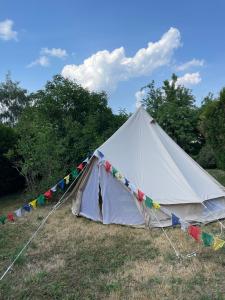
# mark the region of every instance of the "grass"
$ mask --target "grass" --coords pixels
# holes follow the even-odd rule
[[[168,228],[166,232],[183,255],[197,250],[199,254],[195,257],[182,259],[177,259],[161,229],[135,229],[130,227],[115,225],[104,225],[81,218],[76,218],[71,214],[70,203],[66,203],[49,218],[45,226],[4,280],[0,282],[0,299],[108,299],[112,300],[123,299],[190,299],[195,300],[218,299],[225,299],[224,273],[225,269],[225,249],[215,252],[211,249],[197,244],[178,228],[174,229]],[[7,222],[4,226],[0,226],[0,269],[2,273],[24,244],[52,206],[50,205],[38,209],[22,218],[16,220],[15,224]],[[0,200],[0,211],[4,213],[17,208],[23,201],[24,197],[19,195]],[[219,232],[219,225],[215,223],[208,225],[209,231]],[[225,178],[225,173],[214,169],[213,173]]]

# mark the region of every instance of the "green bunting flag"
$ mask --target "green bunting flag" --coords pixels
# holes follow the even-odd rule
[[[53,192],[54,194],[57,190],[58,185],[63,191],[65,187],[65,183],[67,186],[70,182],[71,176],[74,180],[78,177],[80,172],[84,169],[85,165],[89,162],[89,158],[87,158],[76,168],[74,168],[70,171],[72,172],[63,178],[65,179],[61,179],[58,183],[43,194],[39,195],[37,199],[32,200],[31,199],[29,203],[24,204],[23,206],[16,210],[12,214],[11,212],[6,215],[1,215],[0,213],[0,224],[5,224],[5,221],[8,220],[12,222],[15,222],[14,215],[15,214],[18,217],[22,217],[25,213],[26,212],[30,212],[32,209],[37,207],[38,206],[36,205],[41,206],[45,205],[46,201],[52,198]],[[116,169],[114,169],[113,172],[113,177],[117,176],[119,180],[122,180],[122,175],[118,173]],[[102,156],[101,152],[100,155]]]
[[[38,205],[43,206],[45,203],[45,199],[44,195],[40,195],[37,199],[37,201]]]
[[[76,169],[72,169],[71,174],[73,179],[75,179],[78,175],[79,174],[77,170]]]
[[[0,222],[3,224],[5,224],[6,216],[5,215],[1,215],[0,218]]]
[[[153,200],[147,196],[146,197],[145,202],[145,206],[149,208],[152,208],[153,206]]]
[[[117,172],[118,172],[113,166],[112,169],[112,173],[113,177],[115,177]]]
[[[203,232],[202,233],[201,237],[203,242],[205,246],[210,246],[212,245],[214,241],[214,237],[211,235],[207,233]]]

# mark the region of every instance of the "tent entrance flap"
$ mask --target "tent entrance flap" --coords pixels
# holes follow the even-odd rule
[[[102,210],[103,212],[103,224],[110,224],[110,223],[126,225],[144,225],[144,218],[138,208],[136,204],[136,200],[132,194],[123,187],[121,183],[110,174],[106,172],[104,166],[100,166],[100,183],[103,202]]]
[[[81,204],[80,211],[79,215],[86,217],[95,221],[102,221],[102,216],[99,203],[99,172],[98,168],[97,161],[96,161],[93,166],[92,171],[90,175],[82,193]]]

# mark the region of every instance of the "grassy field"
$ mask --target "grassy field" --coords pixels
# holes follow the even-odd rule
[[[49,218],[46,225],[27,250],[19,259],[13,269],[0,284],[0,299],[136,299],[205,299],[225,299],[225,286],[224,282],[225,262],[225,248],[215,252],[211,249],[194,242],[190,237],[179,229],[168,228],[166,232],[183,255],[197,251],[197,257],[177,259],[161,229],[137,229],[116,225],[102,225],[83,218],[75,218],[70,211],[71,203],[66,203]],[[41,221],[51,208],[50,205],[43,208],[39,208],[22,218],[17,219],[15,223],[10,223],[0,226],[0,271],[3,272],[11,260],[24,244]],[[0,200],[0,212],[6,212],[18,208],[22,202],[21,194]],[[225,185],[225,172],[212,169],[211,174],[217,177]],[[207,231],[219,233],[219,225],[215,223],[207,226]]]

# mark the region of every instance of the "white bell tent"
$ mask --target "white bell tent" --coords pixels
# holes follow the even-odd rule
[[[108,224],[112,223],[128,225],[147,225],[155,227],[171,226],[171,212],[186,222],[205,223],[225,217],[225,188],[221,185],[203,169],[171,139],[144,109],[140,107],[108,140],[95,151],[79,180],[73,189],[69,196],[73,201],[72,210],[73,214],[83,216],[93,220]],[[156,210],[144,206],[137,198],[137,189],[141,190],[146,195],[160,204],[160,208]],[[119,172],[115,176],[105,168],[106,160]]]

